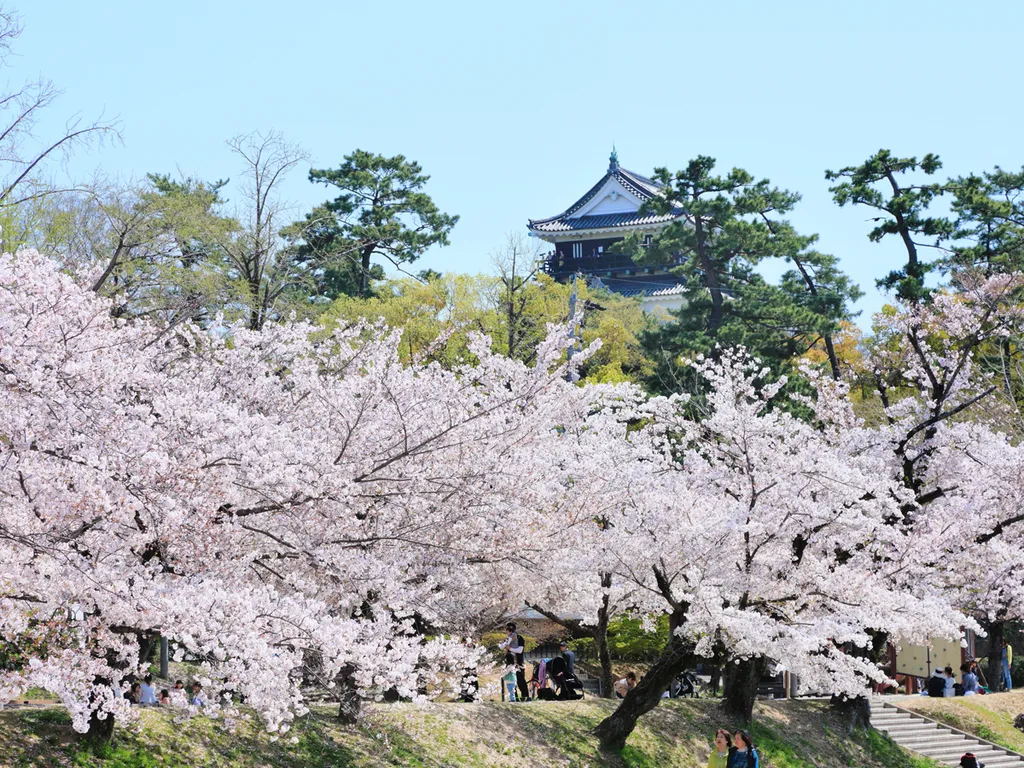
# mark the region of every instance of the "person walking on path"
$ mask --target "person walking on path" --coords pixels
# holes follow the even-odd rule
[[[729,757],[728,768],[759,768],[759,757],[754,747],[750,733],[745,730],[737,730],[733,738],[733,745],[729,751]]]
[[[713,747],[708,759],[707,768],[729,768],[728,763],[732,742],[732,738],[728,731],[724,729],[718,729],[715,736]]]

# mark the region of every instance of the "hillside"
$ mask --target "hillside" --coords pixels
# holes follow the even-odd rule
[[[286,739],[274,742],[254,724],[242,723],[230,732],[224,723],[203,718],[183,719],[168,711],[143,710],[139,728],[120,728],[113,746],[100,758],[81,750],[60,708],[0,711],[0,766],[77,766],[81,768],[135,768],[208,766],[254,768],[325,768],[385,766],[495,766],[520,768],[524,766],[619,766],[703,768],[714,728],[735,726],[719,714],[717,701],[667,701],[646,717],[621,756],[602,756],[587,731],[615,706],[609,701],[589,700],[579,703],[387,705],[372,707],[363,725],[350,729],[338,727],[324,711],[303,720]],[[823,702],[768,702],[757,705],[754,735],[767,768],[815,768],[819,766],[856,766],[860,768],[925,768],[933,764],[914,759],[874,732],[858,732],[848,740]]]
[[[1024,733],[1013,727],[1014,717],[1024,712],[1024,691],[947,699],[936,699],[925,697],[908,698],[898,702],[899,706],[915,711],[1020,753],[1024,753]]]

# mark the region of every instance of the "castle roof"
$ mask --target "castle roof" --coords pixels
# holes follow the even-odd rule
[[[581,232],[596,230],[623,230],[633,228],[651,228],[671,222],[685,215],[679,206],[667,214],[653,214],[640,211],[643,204],[663,195],[663,189],[658,183],[647,177],[621,167],[618,163],[617,154],[613,151],[606,174],[571,206],[558,215],[540,219],[529,219],[528,228],[537,235]]]

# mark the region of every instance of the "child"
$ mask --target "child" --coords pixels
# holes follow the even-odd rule
[[[517,695],[517,682],[515,669],[511,668],[502,678],[506,694],[509,702],[514,702],[518,700]]]

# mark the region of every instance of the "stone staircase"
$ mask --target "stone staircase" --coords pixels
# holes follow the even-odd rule
[[[600,696],[600,680],[595,677],[588,676],[580,672],[577,676],[583,686],[585,693],[587,696],[596,698]]]
[[[881,697],[875,696],[871,698],[871,723],[874,728],[886,734],[902,747],[930,758],[945,765],[958,766],[961,756],[971,751],[986,768],[1003,768],[1007,766],[1024,766],[1024,757],[972,735],[960,731],[899,707]]]

